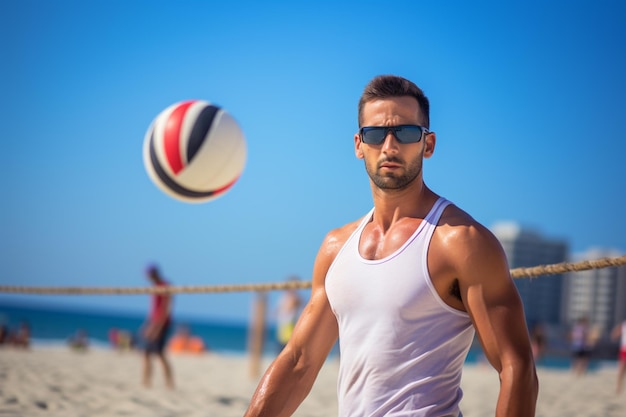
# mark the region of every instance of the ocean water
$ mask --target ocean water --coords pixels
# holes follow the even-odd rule
[[[146,316],[130,313],[94,311],[46,306],[9,305],[0,301],[0,324],[4,324],[14,331],[21,322],[27,322],[30,328],[33,345],[53,345],[66,344],[69,338],[79,330],[86,331],[91,345],[104,347],[110,346],[109,333],[113,328],[137,335]],[[183,324],[189,327],[193,335],[201,337],[209,350],[224,354],[243,355],[247,353],[249,328],[247,323],[231,323],[205,319],[174,319],[173,330],[178,325]],[[568,355],[559,354],[538,359],[537,366],[564,369],[570,367],[571,363]],[[268,323],[265,336],[264,354],[275,355],[279,349],[274,339],[275,327]],[[469,352],[466,362],[471,363],[485,361],[483,353],[479,346],[474,346]],[[603,366],[607,361],[591,360],[590,371]],[[339,348],[335,347],[330,355],[337,355]]]
[[[110,346],[109,333],[112,329],[122,330],[137,336],[146,316],[131,313],[94,311],[82,309],[62,308],[46,306],[38,306],[10,305],[0,303],[0,322],[8,326],[11,330],[15,330],[19,324],[23,322],[27,323],[31,331],[31,338],[33,345],[42,344],[65,344],[79,330],[86,332],[89,339],[90,344],[98,346]],[[189,327],[193,335],[201,337],[209,350],[223,353],[242,354],[246,353],[248,344],[248,323],[231,323],[215,320],[189,319],[175,319],[172,328],[172,334],[178,325],[185,325]],[[271,325],[266,328],[265,349],[266,353],[274,353],[277,348],[273,340],[274,329]]]

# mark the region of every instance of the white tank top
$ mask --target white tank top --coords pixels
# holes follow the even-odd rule
[[[474,329],[468,315],[449,306],[440,298],[432,284],[427,267],[427,255],[430,240],[442,213],[450,201],[440,198],[410,238],[393,254],[378,260],[366,260],[359,254],[359,240],[364,227],[372,218],[373,208],[343,246],[328,271],[325,284],[329,302],[339,324],[340,365],[338,383],[338,413],[340,417],[379,417],[458,416],[462,393],[460,385],[463,364],[474,336]]]

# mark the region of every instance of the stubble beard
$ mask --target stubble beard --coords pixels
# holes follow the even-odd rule
[[[365,163],[366,170],[371,180],[379,189],[386,190],[401,190],[406,188],[421,174],[422,168],[422,159],[421,157],[406,167],[403,175],[397,175],[393,173],[381,174],[380,169],[381,163],[390,162],[401,163],[401,160],[391,157],[377,163],[375,169],[373,169]]]

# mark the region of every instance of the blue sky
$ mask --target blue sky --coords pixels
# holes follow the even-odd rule
[[[425,182],[489,227],[499,221],[516,221],[551,238],[567,240],[573,254],[594,247],[626,250],[625,185],[626,7],[622,1],[428,2],[320,1],[316,2],[94,1],[23,1],[5,4],[0,19],[2,155],[0,182],[3,191],[0,221],[0,285],[59,286],[144,286],[144,265],[156,261],[174,285],[204,285],[282,281],[293,273],[308,281],[317,250],[327,231],[362,216],[373,204],[362,162],[354,158],[352,137],[357,128],[356,106],[363,87],[375,75],[386,73],[404,76],[419,84],[431,99],[431,127],[439,137],[434,157],[424,163]],[[223,198],[201,205],[181,203],[165,195],[150,182],[142,163],[142,138],[152,119],[171,103],[196,97],[224,107],[239,121],[248,141],[248,162],[240,180]],[[176,313],[199,317],[248,320],[253,295],[237,294],[177,296]],[[21,296],[0,294],[0,300],[144,312],[148,296]]]

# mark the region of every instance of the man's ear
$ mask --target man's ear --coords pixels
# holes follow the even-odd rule
[[[435,149],[436,143],[436,135],[433,131],[424,136],[425,145],[424,154],[424,158],[430,158],[433,154]]]
[[[361,148],[362,144],[360,137],[360,136],[357,132],[354,136],[355,154],[358,159],[363,159],[364,157],[363,152]]]

